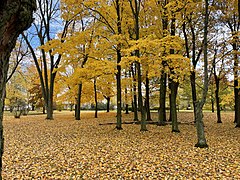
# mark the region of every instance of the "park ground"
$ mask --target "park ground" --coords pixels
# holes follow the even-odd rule
[[[33,115],[23,116],[18,120],[9,115],[4,117],[4,127],[5,145],[3,159],[3,179],[9,180],[12,179],[49,179],[53,180],[58,179],[85,179],[89,180],[94,179],[190,179],[240,179],[240,129],[234,128],[233,120],[234,114],[231,112],[222,113],[222,124],[216,124],[216,115],[213,113],[204,113],[205,130],[207,141],[209,148],[205,149],[195,148],[194,145],[197,141],[196,133],[196,129],[193,122],[193,114],[190,112],[180,112],[178,115],[180,133],[171,133],[171,125],[161,126],[157,126],[152,124],[146,125],[149,131],[145,132],[140,132],[140,126],[135,124],[123,124],[123,131],[116,130],[114,124],[106,124],[116,122],[116,112],[107,113],[103,112],[99,112],[99,118],[96,119],[93,112],[83,112],[81,121],[74,120],[73,112],[55,112],[53,121],[45,120],[45,115]],[[132,114],[129,115],[123,114],[123,121],[126,122],[132,121]],[[153,113],[153,119],[156,119],[156,113]]]

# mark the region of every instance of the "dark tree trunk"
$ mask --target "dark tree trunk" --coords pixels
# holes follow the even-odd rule
[[[234,89],[235,99],[235,120],[236,126],[234,127],[239,128],[240,128],[240,88],[237,86],[239,86],[238,81],[238,79],[235,79],[234,82],[235,91]],[[236,53],[235,52],[234,63],[234,79],[236,74],[237,77],[238,70],[236,70],[240,68],[239,67],[238,61],[239,62],[238,58],[238,54]],[[239,28],[240,18],[240,0],[238,0],[238,26]],[[237,46],[236,49],[237,51]]]
[[[167,87],[166,86],[167,76],[163,69],[161,73],[160,84],[160,91],[159,104],[158,121],[158,125],[161,126],[165,125],[166,119],[166,91]],[[163,12],[162,23],[163,37],[165,37],[167,36],[168,26],[168,19],[166,6],[168,2],[168,0],[166,0],[162,2]],[[165,62],[162,62],[163,67],[165,67]]]
[[[238,80],[238,70],[239,72],[238,67],[238,57],[237,53],[235,53],[234,56],[234,69],[233,67],[234,75],[234,90],[235,106],[235,114],[234,123],[236,123],[236,127],[240,127],[240,92]],[[236,52],[237,52],[238,48],[237,49],[237,44],[234,42],[232,46],[233,46],[233,50]]]
[[[42,113],[45,114],[46,114],[46,109],[44,104],[43,107]]]
[[[32,106],[32,111],[34,111],[35,110],[35,106],[33,104]]]
[[[117,73],[116,77],[117,81],[117,124],[116,129],[121,130],[122,128],[122,121],[121,112],[122,108],[121,103],[121,66],[119,65],[117,65]],[[117,60],[118,58],[117,62],[119,63],[121,60],[121,55],[120,50],[117,50]]]
[[[170,111],[172,123],[172,132],[180,132],[179,127],[178,129],[177,113],[177,106],[176,102],[177,94],[179,83],[172,81],[171,80],[170,87],[170,93],[171,91],[170,96],[171,96],[170,99]]]
[[[107,103],[107,112],[110,112],[110,97],[106,97]]]
[[[134,112],[134,103],[132,99],[131,106],[132,104],[131,112]]]
[[[170,95],[170,115],[172,123],[172,132],[180,132],[178,127],[177,114],[177,105],[176,101],[178,89],[179,83],[174,81],[171,77],[169,77]],[[174,36],[175,36],[175,32],[176,30],[175,25],[175,21],[176,21],[175,17],[173,17],[171,23],[171,35]],[[173,69],[170,68],[171,72],[171,74],[176,76],[176,75]],[[175,54],[174,49],[170,49],[170,54]]]
[[[117,72],[116,76],[117,86],[117,122],[116,129],[118,130],[122,130],[122,116],[121,114],[122,108],[121,104],[122,106],[121,87],[121,66],[119,64],[121,61],[121,44],[118,44],[117,47]],[[122,34],[122,28],[121,19],[122,21],[121,12],[120,1],[118,0],[116,0],[116,4],[117,22],[117,34],[120,35]]]
[[[164,72],[161,76],[160,83],[160,95],[159,104],[160,104],[158,116],[158,125],[161,126],[165,125],[166,119],[166,75]]]
[[[133,67],[133,64],[131,68],[133,80],[133,106],[132,106],[134,114],[134,121],[138,121],[138,110],[137,97],[137,93],[136,82],[137,84],[136,75],[136,71],[135,73],[136,68]]]
[[[193,103],[194,117],[194,122],[196,122],[196,117],[195,119],[196,115],[196,108],[195,104],[197,100],[196,85],[196,76],[195,71],[191,71],[190,79],[191,81],[192,98]]]
[[[18,36],[25,30],[30,27],[33,20],[32,16],[33,12],[36,8],[36,3],[34,0],[30,0],[22,2],[15,0],[2,0],[0,4],[0,61],[0,116],[0,179],[2,179],[2,158],[4,146],[3,127],[3,122],[4,102],[6,95],[6,86],[7,76],[9,65],[9,58],[12,51],[16,43]]]
[[[97,95],[97,90],[96,83],[96,79],[94,79],[94,93],[95,107],[95,118],[98,118],[98,108]]]
[[[76,113],[75,118],[76,120],[80,120],[82,118],[80,116],[81,112],[80,114],[81,110],[81,98],[82,88],[82,84],[81,82],[78,86],[78,90],[77,101],[76,108],[75,113],[76,111],[75,115]]]
[[[77,115],[77,104],[75,104],[74,106],[75,110],[74,108],[75,114],[75,116],[74,114],[76,120]]]
[[[125,109],[125,114],[129,114],[129,106],[130,105],[126,104]]]
[[[215,95],[216,102],[217,116],[217,123],[222,123],[221,117],[221,113],[220,100],[219,95],[220,83],[220,79],[215,75],[214,74],[215,78],[215,82],[216,86]]]
[[[153,119],[151,119],[150,104],[150,96],[149,83],[149,79],[150,78],[146,77],[146,96],[145,105],[146,107],[147,121],[151,121]],[[146,76],[149,74],[147,72]]]

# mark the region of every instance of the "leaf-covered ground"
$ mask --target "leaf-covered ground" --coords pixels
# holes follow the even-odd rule
[[[100,113],[98,119],[93,118],[94,113],[82,113],[82,120],[78,121],[74,120],[73,112],[62,112],[55,114],[55,120],[51,121],[45,120],[45,115],[34,115],[24,116],[19,119],[15,119],[8,115],[4,119],[5,151],[3,158],[3,179],[88,179],[194,179],[240,179],[240,129],[234,128],[232,113],[223,113],[223,124],[217,124],[215,114],[206,112],[204,118],[206,135],[209,148],[205,149],[195,148],[196,138],[196,129],[192,123],[183,123],[179,125],[180,133],[178,134],[171,132],[171,125],[161,127],[154,125],[146,125],[149,131],[141,133],[139,125],[131,124],[127,124],[123,125],[123,130],[119,131],[115,129],[115,125],[98,125],[101,123],[116,122],[115,113]],[[191,122],[193,118],[192,113],[179,113],[179,122]],[[123,121],[130,121],[132,116],[123,114]]]

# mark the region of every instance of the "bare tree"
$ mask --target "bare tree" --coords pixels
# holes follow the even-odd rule
[[[61,43],[63,38],[66,37],[68,27],[71,21],[64,21],[59,19],[60,15],[60,4],[59,0],[37,0],[38,11],[36,12],[35,17],[36,21],[34,22],[32,27],[27,33],[23,34],[23,36],[30,50],[35,64],[37,69],[41,84],[42,92],[47,112],[47,116],[46,119],[53,119],[53,104],[54,84],[55,78],[57,74],[56,70],[61,60],[61,54],[55,55],[53,53],[53,49],[45,50],[46,49],[36,50],[40,46],[45,45],[46,42],[50,41],[56,37],[60,29],[61,31],[58,36]]]
[[[208,53],[207,55],[208,49],[208,43],[207,39],[208,31],[208,22],[209,12],[208,7],[209,9],[209,4],[208,0],[205,0],[205,9],[204,28],[204,42],[203,46],[204,60],[204,84],[202,92],[202,95],[200,100],[195,102],[196,112],[196,118],[195,116],[196,121],[196,125],[198,141],[195,147],[205,148],[208,147],[205,136],[203,120],[203,114],[202,110],[204,105],[205,104],[208,90],[208,85],[209,81],[208,76]]]

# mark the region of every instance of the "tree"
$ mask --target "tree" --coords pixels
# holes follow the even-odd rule
[[[202,24],[197,22],[201,22],[203,17],[202,14],[202,2],[200,1],[195,1],[187,4],[182,12],[183,12],[183,18],[182,29],[185,42],[186,56],[191,60],[193,68],[192,68],[190,77],[192,92],[192,100],[194,112],[194,116],[196,119],[196,108],[195,103],[198,99],[197,94],[197,86],[196,82],[197,76],[196,72],[197,68],[197,65],[200,59],[203,49],[203,43],[201,39],[202,33],[202,28],[203,30]]]
[[[196,102],[195,101],[196,111],[196,125],[198,141],[195,145],[195,147],[205,148],[208,147],[205,136],[203,120],[203,114],[202,109],[206,101],[207,94],[208,90],[208,81],[209,83],[208,74],[208,41],[207,37],[208,33],[209,13],[209,4],[208,0],[205,0],[205,9],[204,14],[205,12],[204,25],[204,42],[203,46],[204,60],[204,84],[202,92],[202,96],[200,100]]]
[[[32,15],[34,10],[36,10],[36,4],[34,0],[26,0],[20,3],[19,1],[15,0],[10,1],[8,0],[2,0],[0,6],[0,62],[0,97],[1,95],[0,102],[0,171],[2,171],[2,158],[4,141],[3,134],[3,126],[2,122],[3,118],[3,112],[5,96],[6,88],[7,77],[9,65],[9,58],[12,51],[16,43],[18,36],[25,30],[30,27],[31,23],[32,23],[33,19]],[[0,179],[2,179],[2,176],[0,176]]]
[[[240,2],[237,0],[233,0],[235,1],[230,1],[216,2],[215,4],[215,8],[220,11],[219,20],[220,24],[226,27],[229,31],[230,37],[229,35],[230,44],[232,48],[233,71],[234,81],[234,91],[235,117],[234,122],[236,123],[236,127],[240,127],[240,98],[239,77],[239,59],[238,55],[239,51],[239,41],[240,21]]]
[[[40,81],[46,109],[47,111],[47,115],[46,119],[53,120],[53,107],[54,85],[57,72],[56,70],[61,60],[62,56],[61,54],[55,55],[53,53],[54,49],[48,47],[48,45],[54,43],[59,42],[63,42],[63,38],[66,37],[68,28],[72,20],[59,22],[60,11],[60,7],[59,9],[60,4],[59,0],[37,0],[38,11],[36,13],[36,17],[37,21],[35,21],[32,28],[26,34],[22,34],[31,52],[35,65],[37,69]],[[63,24],[61,33],[58,34],[57,30],[55,29],[55,25],[60,25],[58,24]],[[40,45],[41,47],[40,52],[37,49]],[[42,56],[37,55],[40,53]],[[37,46],[35,45],[37,41]]]

